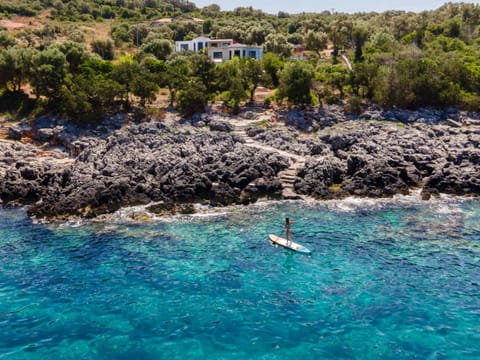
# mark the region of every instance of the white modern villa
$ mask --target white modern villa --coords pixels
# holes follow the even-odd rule
[[[237,56],[241,58],[253,58],[259,60],[263,57],[263,51],[262,47],[237,43],[232,39],[209,39],[211,38],[201,36],[188,41],[176,41],[175,52],[189,51],[198,52],[206,49],[209,56],[213,61],[219,63],[230,60],[234,57]]]

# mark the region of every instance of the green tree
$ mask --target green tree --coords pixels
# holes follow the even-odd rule
[[[396,48],[398,44],[396,40],[393,35],[386,32],[381,31],[375,33],[371,38],[368,45],[368,51],[371,53],[382,52],[386,53],[389,52],[393,52]]]
[[[351,73],[345,66],[338,64],[328,67],[327,76],[327,83],[332,89],[337,90],[340,94],[340,98],[344,98],[345,87],[350,84],[350,77]]]
[[[190,56],[189,55],[188,59],[190,63],[191,73],[192,76],[198,77],[203,84],[208,94],[212,93],[215,79],[215,64],[208,55],[204,54],[194,54]]]
[[[321,51],[327,48],[328,36],[326,33],[322,32],[316,32],[311,30],[306,33],[306,34],[304,38],[304,43],[307,50],[315,51],[320,59],[321,56]]]
[[[184,116],[190,116],[197,112],[204,112],[206,106],[208,102],[208,95],[205,87],[201,81],[197,78],[190,78],[185,85],[183,89],[179,90],[176,96],[177,108],[180,113]]]
[[[96,76],[95,78],[93,90],[90,94],[91,99],[92,103],[97,102],[100,107],[104,109],[108,109],[112,107],[115,103],[117,98],[119,98],[124,91],[124,87],[120,84],[116,82],[111,79],[105,78],[102,76]]]
[[[228,26],[223,26],[220,28],[216,28],[215,31],[215,36],[218,38],[229,38],[233,39],[237,41],[238,41],[246,36],[245,35],[244,31],[240,27],[232,25],[226,25]]]
[[[146,102],[152,102],[156,99],[156,95],[158,91],[158,85],[154,82],[152,74],[145,69],[141,68],[140,72],[136,73],[134,77],[131,85],[133,94],[139,97],[141,106],[145,106]]]
[[[150,28],[146,25],[137,23],[129,28],[128,33],[129,36],[131,41],[134,45],[139,46],[143,44],[144,40],[148,35],[150,31]]]
[[[123,94],[124,91],[123,86],[112,80],[104,77],[103,74],[81,73],[73,78],[69,86],[61,89],[59,106],[58,110],[61,115],[77,121],[97,121],[102,119],[113,107],[115,103],[115,99]]]
[[[119,63],[113,66],[112,75],[112,79],[118,83],[123,86],[124,92],[122,97],[125,105],[128,109],[130,106],[130,95],[133,90],[133,82],[136,76],[136,74],[141,72],[141,66],[137,63],[131,58],[126,57],[122,59]]]
[[[203,24],[203,29],[202,27],[203,33],[204,35],[208,36],[212,31],[213,27],[213,23],[211,19],[207,19]]]
[[[9,84],[13,84],[14,89],[15,88],[14,73],[15,75],[16,67],[15,60],[13,56],[10,51],[6,50],[2,50],[0,53],[0,86],[7,89]]]
[[[370,63],[364,62],[362,63],[355,63],[353,67],[352,78],[353,76],[353,90],[356,95],[360,94],[362,96],[369,99],[373,98],[376,85],[376,77],[377,79],[379,65],[375,63]]]
[[[261,82],[263,78],[263,71],[260,62],[254,59],[250,58],[246,58],[241,60],[241,75],[243,80],[245,84],[245,88],[249,93],[249,98],[250,102],[253,102],[256,89]]]
[[[143,43],[147,43],[151,41],[156,39],[160,39],[172,41],[174,37],[174,32],[168,26],[164,25],[161,26],[156,28],[152,29],[148,34],[144,40]]]
[[[450,19],[444,24],[444,34],[447,36],[451,37],[458,38],[461,36],[462,30],[462,25],[463,25],[461,20],[458,16],[454,18]]]
[[[147,71],[151,74],[151,78],[153,82],[154,82],[160,86],[166,86],[166,75],[167,67],[165,61],[159,60],[153,56],[148,56],[143,61],[143,65]]]
[[[284,63],[278,55],[273,53],[265,53],[261,61],[261,65],[263,69],[264,73],[263,78],[263,83],[267,86],[277,88],[279,84],[279,80],[278,76],[279,72],[283,69]]]
[[[289,34],[287,38],[288,43],[292,44],[293,45],[299,45],[303,43],[304,41],[304,37],[299,33],[292,33],[294,34]]]
[[[70,41],[64,42],[55,46],[64,54],[69,65],[69,71],[72,73],[76,73],[79,66],[86,61],[92,56],[88,51],[85,45],[76,42]]]
[[[0,51],[0,86],[6,88],[10,87],[14,91],[20,91],[22,85],[30,80],[34,69],[34,59],[39,51],[32,48],[15,47]]]
[[[130,41],[129,28],[128,24],[122,22],[122,23],[114,25],[111,30],[110,33],[111,36],[114,41],[116,46],[121,46],[121,44]]]
[[[363,56],[363,48],[368,38],[368,32],[365,28],[361,27],[356,27],[353,31],[353,40],[355,47],[355,62],[358,62],[363,61],[364,57]]]
[[[221,16],[221,9],[219,5],[215,4],[212,4],[204,7],[200,10],[202,15],[205,17],[210,18],[215,18]]]
[[[0,48],[4,48],[5,49],[15,45],[16,41],[15,40],[10,34],[8,31],[0,31]]]
[[[192,21],[177,21],[169,25],[173,31],[173,37],[175,41],[180,41],[185,39],[189,34],[192,38],[201,34],[202,32],[202,26],[199,25]]]
[[[251,26],[247,31],[246,36],[246,43],[253,44],[262,45],[265,41],[266,38],[273,30],[272,26],[265,24],[259,24]]]
[[[191,79],[191,67],[187,57],[182,55],[173,58],[166,63],[165,82],[169,90],[170,96],[170,106],[173,106],[174,101],[177,97],[177,92],[185,88],[188,83],[188,80]]]
[[[333,54],[335,59],[338,54],[341,47],[348,45],[349,40],[351,39],[352,29],[353,26],[351,22],[345,14],[340,14],[336,18],[330,25],[328,34],[331,41],[333,45]]]
[[[108,39],[98,39],[93,41],[92,41],[91,45],[92,49],[93,52],[99,55],[102,59],[107,60],[113,60],[114,58],[114,44],[112,40]]]
[[[76,90],[87,93],[89,102],[92,103],[94,109],[99,108],[105,112],[115,104],[117,99],[122,98],[125,91],[125,87],[112,79],[113,65],[110,61],[101,60],[97,58],[90,58],[78,67],[78,73],[74,78],[73,83],[76,87]]]
[[[312,103],[311,91],[314,77],[314,69],[310,64],[299,61],[293,61],[286,64],[284,68],[280,73],[278,94],[281,99],[286,98],[293,104],[308,104]]]
[[[233,113],[238,113],[240,104],[240,102],[247,99],[246,83],[243,81],[242,64],[242,60],[236,57],[230,61],[218,65],[217,72],[218,85],[220,90],[223,91],[222,98],[227,106],[231,109]]]
[[[292,50],[292,46],[288,42],[287,38],[283,34],[279,33],[271,33],[266,37],[264,45],[264,51],[276,54],[283,58],[287,58],[291,56]]]
[[[45,96],[50,99],[56,99],[60,93],[60,91],[65,82],[68,68],[68,63],[65,55],[56,47],[52,47],[38,53],[34,60],[34,68],[31,81],[31,84],[37,96]]]
[[[172,53],[173,49],[171,42],[165,39],[155,39],[143,44],[140,49],[141,53],[151,54],[155,56],[158,60],[164,60]]]
[[[460,97],[460,86],[444,76],[441,71],[441,69],[434,60],[426,58],[408,58],[401,60],[390,66],[384,66],[380,67],[375,94],[375,98],[381,105],[390,106],[397,106],[403,108],[415,108],[423,106],[449,106],[459,101]]]
[[[113,70],[113,66],[112,62],[103,60],[96,57],[91,57],[79,65],[77,72],[79,74],[94,75],[98,75],[104,78],[110,78]]]

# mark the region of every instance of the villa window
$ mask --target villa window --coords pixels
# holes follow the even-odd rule
[[[221,52],[213,52],[213,59],[223,59],[223,53]]]

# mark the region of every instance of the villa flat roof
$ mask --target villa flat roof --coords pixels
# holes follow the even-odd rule
[[[231,39],[211,39],[208,41],[213,42],[233,42],[233,40]]]
[[[254,48],[258,49],[262,47],[255,45],[249,45],[237,43],[238,44],[233,44],[228,46],[228,48]]]

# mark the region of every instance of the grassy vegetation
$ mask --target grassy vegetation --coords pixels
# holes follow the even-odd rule
[[[339,192],[341,189],[342,185],[340,184],[332,184],[329,188],[330,191],[335,192]]]

